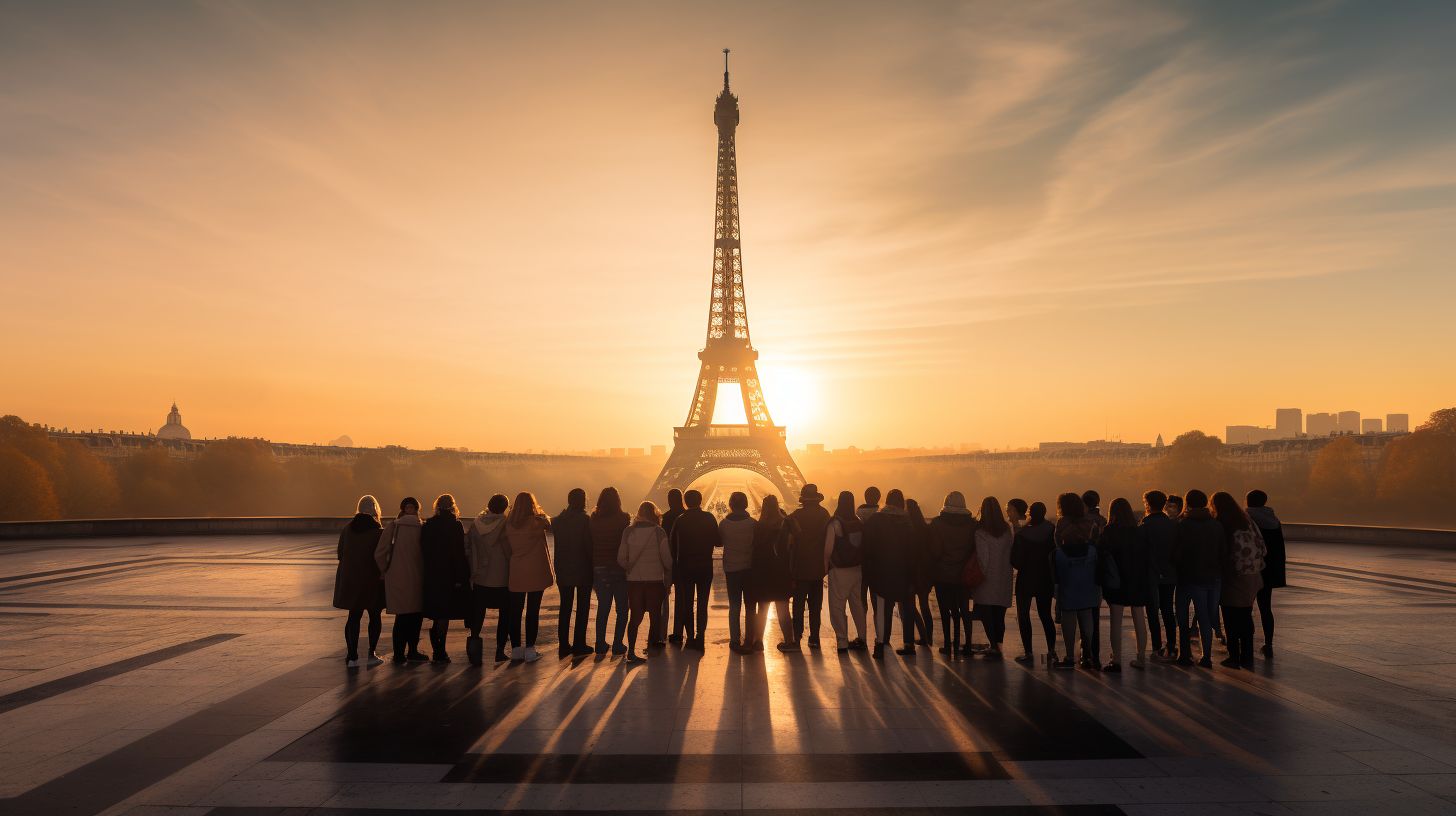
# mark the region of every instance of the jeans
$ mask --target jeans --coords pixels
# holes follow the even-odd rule
[[[1035,601],[1037,615],[1041,623],[1049,655],[1055,655],[1057,638],[1056,627],[1052,613],[1052,594],[1048,592],[1040,594],[1018,592],[1015,597],[1017,609],[1018,626],[1024,653],[1033,655],[1032,638],[1031,604]]]
[[[890,644],[893,633],[895,607],[900,606],[901,625],[905,648],[910,648],[914,642],[914,621],[915,613],[910,601],[895,601],[876,594],[875,603],[876,643],[882,646]]]
[[[1179,660],[1191,660],[1191,640],[1189,635],[1188,600],[1192,603],[1197,624],[1200,631],[1203,659],[1211,659],[1213,647],[1213,632],[1212,619],[1217,613],[1221,581],[1214,580],[1210,582],[1194,584],[1179,584],[1177,588],[1177,599],[1175,605],[1177,609],[1179,632]]]
[[[688,641],[703,637],[707,624],[710,594],[713,577],[712,572],[694,577],[681,578],[675,581],[675,633],[684,635]]]
[[[1253,644],[1254,628],[1252,607],[1243,607],[1223,606],[1222,609],[1225,626],[1227,645],[1231,657],[1247,668],[1252,666],[1254,650]]]
[[[1263,634],[1264,643],[1269,646],[1274,640],[1274,630],[1275,622],[1272,607],[1272,587],[1263,587],[1258,592],[1256,597]]]
[[[349,611],[344,632],[347,650],[347,659],[352,660],[358,659],[358,640],[360,632],[360,626],[365,609],[354,609]],[[369,654],[375,654],[382,631],[382,608],[371,608],[367,610],[369,617],[368,631],[369,645]]]
[[[923,593],[917,590],[912,592],[912,597],[910,601],[910,610],[914,612],[915,626],[921,642],[928,646],[933,644],[933,637],[932,620],[929,601],[931,590],[927,588]]]
[[[798,641],[803,635],[805,628],[805,608],[807,604],[809,615],[808,628],[810,637],[816,641],[820,637],[822,611],[824,596],[824,580],[822,578],[811,580],[795,580],[792,600],[792,616],[794,640]]]
[[[729,621],[730,639],[732,643],[742,644],[744,631],[752,627],[753,610],[746,596],[746,589],[750,574],[750,569],[725,573],[729,602]]]
[[[839,568],[831,566],[828,576],[829,617],[839,648],[845,648],[849,645],[848,626],[845,610],[847,604],[854,622],[857,638],[862,641],[866,641],[866,611],[864,603],[862,571],[859,566]]]
[[[790,607],[790,598],[783,598],[761,599],[750,604],[753,608],[748,634],[751,639],[747,642],[763,642],[770,608],[775,610],[783,643],[795,643]]]
[[[524,621],[525,636],[524,645],[529,648],[534,647],[538,636],[540,611],[544,591],[510,593],[511,621],[511,631],[510,638],[513,650],[522,644],[522,626]]]
[[[627,581],[625,571],[619,568],[605,567],[594,567],[594,580],[593,587],[597,603],[596,632],[596,643],[599,648],[606,644],[606,629],[608,616],[615,602],[617,612],[615,621],[613,646],[622,646],[627,623],[628,604]]]
[[[558,624],[558,641],[561,646],[584,647],[590,607],[591,586],[568,586],[558,585],[560,600]],[[569,625],[573,622],[573,610],[575,611],[574,626]]]
[[[417,653],[423,618],[423,613],[415,613],[395,614],[392,630],[393,650],[396,657],[403,657],[407,649],[410,654]]]
[[[989,643],[993,649],[999,650],[1005,635],[1005,615],[1007,610],[1005,606],[976,603],[974,609],[973,616],[981,621]]]
[[[1061,610],[1062,626],[1066,651],[1065,660],[1075,660],[1077,639],[1080,635],[1081,659],[1095,666],[1100,666],[1100,656],[1097,632],[1099,613],[1098,607],[1076,610]]]
[[[941,627],[946,648],[955,649],[961,644],[963,623],[969,640],[969,628],[966,612],[968,600],[968,589],[960,582],[937,582],[934,587],[940,614]]]
[[[1175,648],[1178,642],[1176,618],[1174,607],[1175,586],[1171,584],[1159,584],[1155,587],[1156,597],[1154,603],[1148,606],[1147,617],[1152,646],[1155,651],[1163,648],[1165,633],[1167,645],[1170,651]]]
[[[1143,660],[1145,656],[1147,635],[1146,616],[1146,608],[1142,605],[1127,606],[1109,603],[1110,622],[1111,658],[1114,663],[1120,663],[1122,651],[1122,623],[1124,610],[1130,610],[1133,622],[1138,660]]]
[[[629,602],[629,619],[627,632],[629,652],[635,653],[636,645],[642,619],[644,615],[649,617],[649,635],[660,624],[665,626],[665,622],[661,620],[663,602],[666,595],[666,585],[660,581],[627,581]]]

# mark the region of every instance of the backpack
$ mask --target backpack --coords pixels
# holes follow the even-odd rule
[[[836,536],[830,555],[830,563],[837,568],[846,568],[862,566],[864,559],[863,546],[854,544],[849,535],[844,535],[842,523],[840,527],[841,533]]]
[[[1265,566],[1265,557],[1267,553],[1267,547],[1257,526],[1251,522],[1246,528],[1236,531],[1233,536],[1232,551],[1234,570],[1239,575],[1261,574]]]

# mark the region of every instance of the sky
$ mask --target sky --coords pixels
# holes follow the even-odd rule
[[[156,429],[175,398],[193,434],[319,443],[347,433],[357,444],[513,450],[665,445],[688,411],[708,315],[716,135],[711,117],[724,47],[732,47],[747,306],[769,408],[795,446],[1019,445],[1100,438],[1144,441],[1233,424],[1273,425],[1275,407],[1410,413],[1414,422],[1456,402],[1449,351],[1455,344],[1456,105],[1451,105],[1456,4],[1439,2],[679,3],[223,2],[134,4],[0,1],[0,346],[5,347],[0,412],[67,428]]]

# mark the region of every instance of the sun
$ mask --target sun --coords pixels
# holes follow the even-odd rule
[[[813,375],[802,369],[791,366],[768,366],[760,365],[759,370],[765,399],[776,424],[786,426],[794,433],[800,433],[818,416],[818,384]]]

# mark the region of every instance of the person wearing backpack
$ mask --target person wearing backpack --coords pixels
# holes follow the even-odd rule
[[[1056,550],[1053,554],[1053,562],[1057,604],[1060,611],[1066,652],[1064,658],[1053,663],[1054,668],[1068,670],[1081,666],[1091,671],[1099,671],[1101,667],[1097,632],[1101,593],[1099,582],[1098,549],[1093,543],[1099,532],[1096,521],[1087,514],[1086,507],[1080,495],[1068,492],[1060,495],[1057,500],[1059,517],[1055,529]],[[1076,659],[1076,642],[1080,634],[1081,653],[1080,660]]]
[[[968,616],[969,588],[962,582],[962,573],[974,551],[975,519],[966,506],[965,498],[961,492],[953,491],[946,496],[942,511],[930,524],[931,574],[939,612],[944,642],[939,653],[954,656],[961,654],[963,623],[967,640],[969,640],[969,621]]]
[[[1016,572],[1014,592],[1023,654],[1014,659],[1023,664],[1033,663],[1031,607],[1035,601],[1037,616],[1041,622],[1048,650],[1048,663],[1055,663],[1057,636],[1052,610],[1052,602],[1055,585],[1052,563],[1052,557],[1055,550],[1054,525],[1046,519],[1047,508],[1041,501],[1030,504],[1028,523],[1016,531],[1011,554],[1011,564]]]
[[[1264,639],[1261,651],[1266,658],[1273,658],[1274,620],[1272,608],[1272,590],[1286,586],[1286,549],[1281,523],[1273,509],[1267,506],[1268,496],[1264,491],[1255,489],[1247,494],[1246,504],[1248,516],[1258,527],[1266,546],[1265,566],[1261,576],[1263,585],[1256,597]]]
[[[863,525],[856,512],[853,492],[843,491],[839,494],[835,512],[826,528],[824,547],[824,561],[828,579],[829,620],[836,637],[838,654],[866,649],[866,610],[864,600],[862,566],[864,559],[863,540]],[[848,636],[848,623],[845,612],[846,603],[854,622],[856,636],[852,641]]]
[[[1222,579],[1220,601],[1224,618],[1229,657],[1221,662],[1224,667],[1249,669],[1253,667],[1253,641],[1254,631],[1252,608],[1263,583],[1261,574],[1265,566],[1266,546],[1259,528],[1245,513],[1231,494],[1220,491],[1212,497],[1213,515],[1225,533],[1225,545],[1222,562]]]

